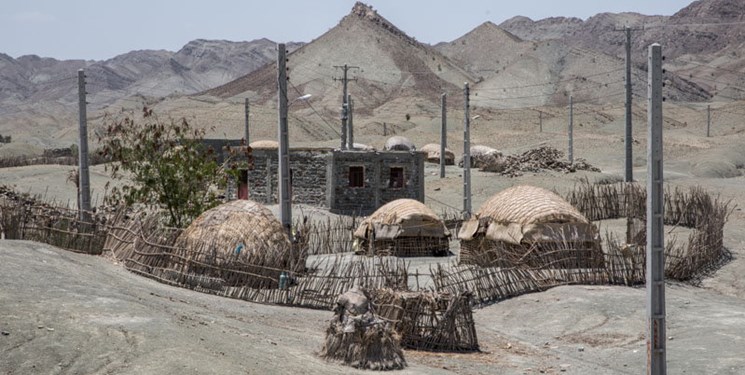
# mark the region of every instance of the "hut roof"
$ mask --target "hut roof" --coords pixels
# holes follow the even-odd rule
[[[440,144],[431,143],[423,146],[418,150],[427,153],[427,158],[440,158]],[[449,149],[445,147],[445,155],[446,159],[455,160],[455,154]]]
[[[360,150],[371,151],[375,150],[375,148],[366,144],[358,143],[353,143],[353,149],[356,150]]]
[[[179,237],[178,242],[192,248],[197,248],[203,246],[215,246],[226,252],[233,252],[238,245],[242,244],[246,250],[252,251],[256,250],[265,251],[269,249],[279,252],[286,251],[290,246],[290,242],[281,224],[267,208],[255,202],[248,200],[234,200],[206,211],[194,220],[189,227],[185,229]]]
[[[492,196],[482,205],[477,215],[481,219],[487,218],[497,222],[506,223],[515,223],[523,225],[549,223],[590,223],[587,219],[575,208],[560,196],[546,189],[525,185],[521,185],[506,189]]]
[[[474,145],[470,147],[470,152],[472,157],[480,156],[484,155],[488,155],[492,154],[501,155],[501,151],[500,153],[497,149],[492,148],[488,146],[480,145]]]
[[[411,151],[416,150],[414,143],[407,138],[402,136],[392,136],[386,140],[385,145],[385,150]]]
[[[366,238],[370,230],[374,231],[376,238],[389,239],[400,237],[444,237],[450,235],[443,222],[432,210],[422,203],[413,199],[397,199],[382,206],[362,222],[355,232],[355,237]]]
[[[252,142],[248,145],[254,149],[278,149],[278,144],[276,141],[270,140],[259,140]]]

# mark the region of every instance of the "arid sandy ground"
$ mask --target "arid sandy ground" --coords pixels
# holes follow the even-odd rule
[[[316,357],[330,312],[260,305],[215,297],[168,286],[131,274],[105,258],[80,255],[29,242],[1,241],[0,246],[0,330],[9,333],[0,337],[0,374],[169,373],[354,373],[352,369],[324,362]],[[483,352],[472,354],[405,352],[410,367],[401,373],[522,374],[526,373],[639,374],[645,369],[644,312],[644,289],[603,286],[562,287],[501,302],[475,311],[476,326]],[[742,165],[735,150],[745,150],[745,141],[740,131],[705,139],[697,129],[666,129],[666,184],[670,187],[701,186],[736,206],[725,229],[725,244],[733,259],[704,279],[699,286],[667,284],[668,364],[671,373],[708,374],[741,374],[745,372],[745,282],[741,276],[745,271],[745,188],[745,177],[717,178],[718,168],[696,170],[702,161],[729,164],[741,175]],[[600,167],[605,172],[568,174],[548,172],[511,179],[473,170],[474,209],[498,190],[517,184],[533,184],[564,192],[585,178],[591,181],[618,177],[623,165],[620,125],[618,121],[603,127],[578,130],[575,154]],[[20,190],[74,202],[74,185],[64,183],[66,167],[36,166],[1,170],[2,183],[16,184]],[[538,134],[518,129],[489,133],[488,129],[476,130],[475,138],[512,154],[542,142],[563,149],[566,141],[557,122],[553,133]],[[458,167],[448,167],[446,179],[436,177],[437,166],[427,166],[427,203],[437,211],[447,207],[461,208],[462,184]],[[644,182],[645,136],[640,122],[635,149],[635,177]],[[415,140],[430,132],[416,128],[404,134]],[[106,180],[99,169],[93,178],[95,186],[103,186]]]

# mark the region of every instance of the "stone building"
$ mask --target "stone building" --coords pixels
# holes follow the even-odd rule
[[[424,202],[424,153],[413,151],[373,151],[335,150],[328,156],[327,167],[326,205],[333,213],[368,215],[384,204],[402,198],[409,198]]]
[[[326,207],[332,212],[345,214],[368,215],[384,204],[400,198],[410,198],[424,202],[424,161],[426,154],[419,152],[393,151],[336,150],[328,148],[295,148],[290,150],[289,160],[290,166],[291,194],[293,202]],[[278,154],[277,149],[253,149],[254,168],[248,172],[250,199],[265,204],[274,204],[278,202],[277,186]]]

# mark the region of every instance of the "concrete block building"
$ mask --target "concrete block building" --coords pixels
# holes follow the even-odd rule
[[[368,215],[384,204],[400,198],[409,198],[424,202],[424,153],[413,151],[382,151],[336,150],[328,148],[290,149],[289,158],[292,202],[327,207],[331,212],[345,214]],[[253,149],[254,167],[248,174],[250,199],[267,204],[274,204],[278,202],[277,186],[278,154],[276,149]]]

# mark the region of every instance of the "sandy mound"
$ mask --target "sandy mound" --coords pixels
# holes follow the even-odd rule
[[[692,163],[691,172],[694,176],[708,178],[730,178],[742,176],[745,171],[745,152],[739,147],[716,151],[704,157],[700,160]]]

